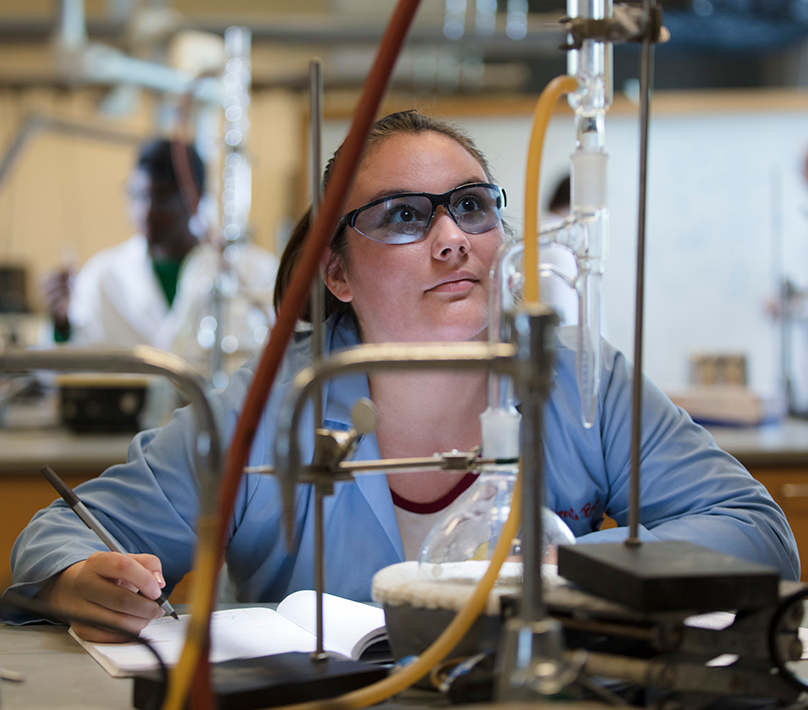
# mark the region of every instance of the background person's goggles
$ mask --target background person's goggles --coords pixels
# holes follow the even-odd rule
[[[442,194],[420,193],[405,193],[381,198],[348,213],[339,220],[335,234],[348,225],[364,236],[373,240],[390,244],[408,244],[421,240],[427,233],[437,208],[443,205],[459,228],[468,234],[479,234],[490,230],[501,222],[501,213],[506,203],[505,191],[498,186],[486,183],[474,183],[459,186]]]

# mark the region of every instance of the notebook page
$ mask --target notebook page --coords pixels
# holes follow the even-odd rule
[[[239,658],[249,658],[287,652],[311,652],[315,650],[316,640],[311,634],[271,609],[257,607],[215,611],[211,617],[211,646],[210,661],[217,662]],[[135,643],[117,644],[93,643],[78,639],[71,629],[71,635],[113,676],[120,677],[159,667],[153,655],[144,645]],[[152,621],[141,633],[141,637],[151,642],[165,663],[170,666],[178,662],[184,644],[189,615],[181,615],[179,622],[168,616]]]
[[[357,660],[364,649],[373,642],[386,637],[386,623],[383,609],[359,602],[327,594],[323,594],[324,645],[327,650],[332,650]],[[316,635],[316,593],[312,590],[302,590],[289,595],[278,606],[278,612],[312,633]]]

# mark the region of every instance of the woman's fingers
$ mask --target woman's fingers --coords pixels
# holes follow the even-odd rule
[[[151,573],[156,581],[159,588],[154,597],[142,590],[144,594],[150,598],[157,598],[166,584],[165,580],[162,573],[162,565],[159,558],[150,554],[132,554],[128,556],[137,562]]]
[[[161,594],[161,586],[157,580],[156,573],[163,580],[159,560],[150,555],[124,555],[112,552],[100,552],[92,555],[86,560],[70,567],[57,576],[40,594],[70,615],[97,620],[99,624],[123,629],[132,634],[137,634],[152,620],[163,615],[163,610],[153,601]],[[127,639],[124,635],[101,629],[81,622],[73,623],[74,630],[80,637],[93,641],[122,641]]]

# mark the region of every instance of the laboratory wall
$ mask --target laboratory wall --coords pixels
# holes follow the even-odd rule
[[[736,352],[747,355],[750,387],[767,394],[778,386],[780,369],[780,328],[767,312],[767,304],[774,296],[784,275],[803,288],[808,287],[808,187],[801,178],[802,162],[808,147],[808,97],[767,93],[730,95],[660,95],[653,106],[650,130],[645,308],[644,371],[661,387],[674,392],[688,385],[690,354]],[[606,140],[609,162],[610,247],[603,284],[604,334],[631,358],[634,349],[635,283],[638,210],[639,126],[638,108],[621,99],[606,117]],[[521,109],[512,115],[480,116],[449,112],[449,117],[467,129],[490,158],[495,176],[508,193],[507,218],[519,229],[523,220],[526,155],[533,115]],[[570,110],[559,110],[549,127],[544,150],[541,191],[548,191],[569,168],[569,155],[574,147],[574,123]],[[327,126],[326,139],[329,149],[342,137],[348,122],[336,119]],[[794,361],[801,376],[808,367],[808,358]]]
[[[780,328],[766,311],[784,276],[801,288],[808,288],[808,188],[801,177],[802,159],[808,147],[808,97],[796,92],[755,91],[734,93],[686,94],[657,93],[652,106],[649,159],[644,370],[668,391],[684,388],[689,378],[689,357],[695,352],[740,352],[747,356],[750,386],[766,393],[778,385],[780,370]],[[134,155],[134,144],[98,141],[51,131],[33,133],[0,184],[0,263],[25,265],[29,272],[29,295],[32,308],[42,307],[36,286],[43,273],[72,257],[82,264],[91,254],[130,235],[123,189]],[[251,105],[250,153],[253,163],[252,221],[256,243],[277,251],[307,198],[307,96],[286,90],[255,91]],[[605,124],[609,156],[610,247],[602,291],[605,336],[628,355],[633,351],[634,295],[638,201],[639,119],[637,106],[618,96]],[[525,165],[534,103],[530,98],[500,102],[429,100],[395,97],[384,110],[418,106],[459,123],[473,135],[490,158],[498,180],[508,191],[508,220],[520,230],[524,208]],[[97,91],[34,89],[0,91],[0,145],[6,155],[27,116],[38,114],[97,124]],[[567,170],[574,143],[573,115],[562,106],[552,121],[546,139],[541,183],[543,197]],[[323,153],[327,158],[344,135],[356,97],[327,95]],[[157,108],[144,97],[138,110],[126,119],[103,124],[136,137],[150,134]],[[803,400],[808,401],[806,330],[796,329],[795,373]],[[218,164],[208,173],[214,201],[218,192]]]

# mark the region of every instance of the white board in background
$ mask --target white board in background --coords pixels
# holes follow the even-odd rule
[[[808,286],[808,193],[800,178],[801,158],[808,144],[808,117],[796,112],[715,112],[653,116],[650,135],[649,189],[646,269],[645,372],[663,388],[679,389],[688,383],[688,355],[693,351],[739,351],[747,354],[750,386],[763,392],[777,387],[780,353],[778,328],[765,313],[765,302],[774,294],[782,269],[799,286]],[[630,357],[633,350],[639,131],[636,116],[611,114],[606,119],[606,145],[610,156],[609,175],[611,238],[603,289],[605,330],[609,339]],[[532,119],[531,115],[475,118],[463,117],[453,121],[467,130],[490,160],[496,178],[508,193],[508,218],[517,229],[523,220],[525,163]],[[542,167],[546,190],[567,170],[574,137],[572,120],[555,118],[548,130]],[[779,173],[782,186],[782,249],[775,251],[772,241],[772,173]],[[329,120],[324,129],[324,155],[330,155],[347,130],[349,122]],[[774,263],[774,254],[782,253],[782,265]],[[795,363],[802,372],[808,365],[798,359]]]

